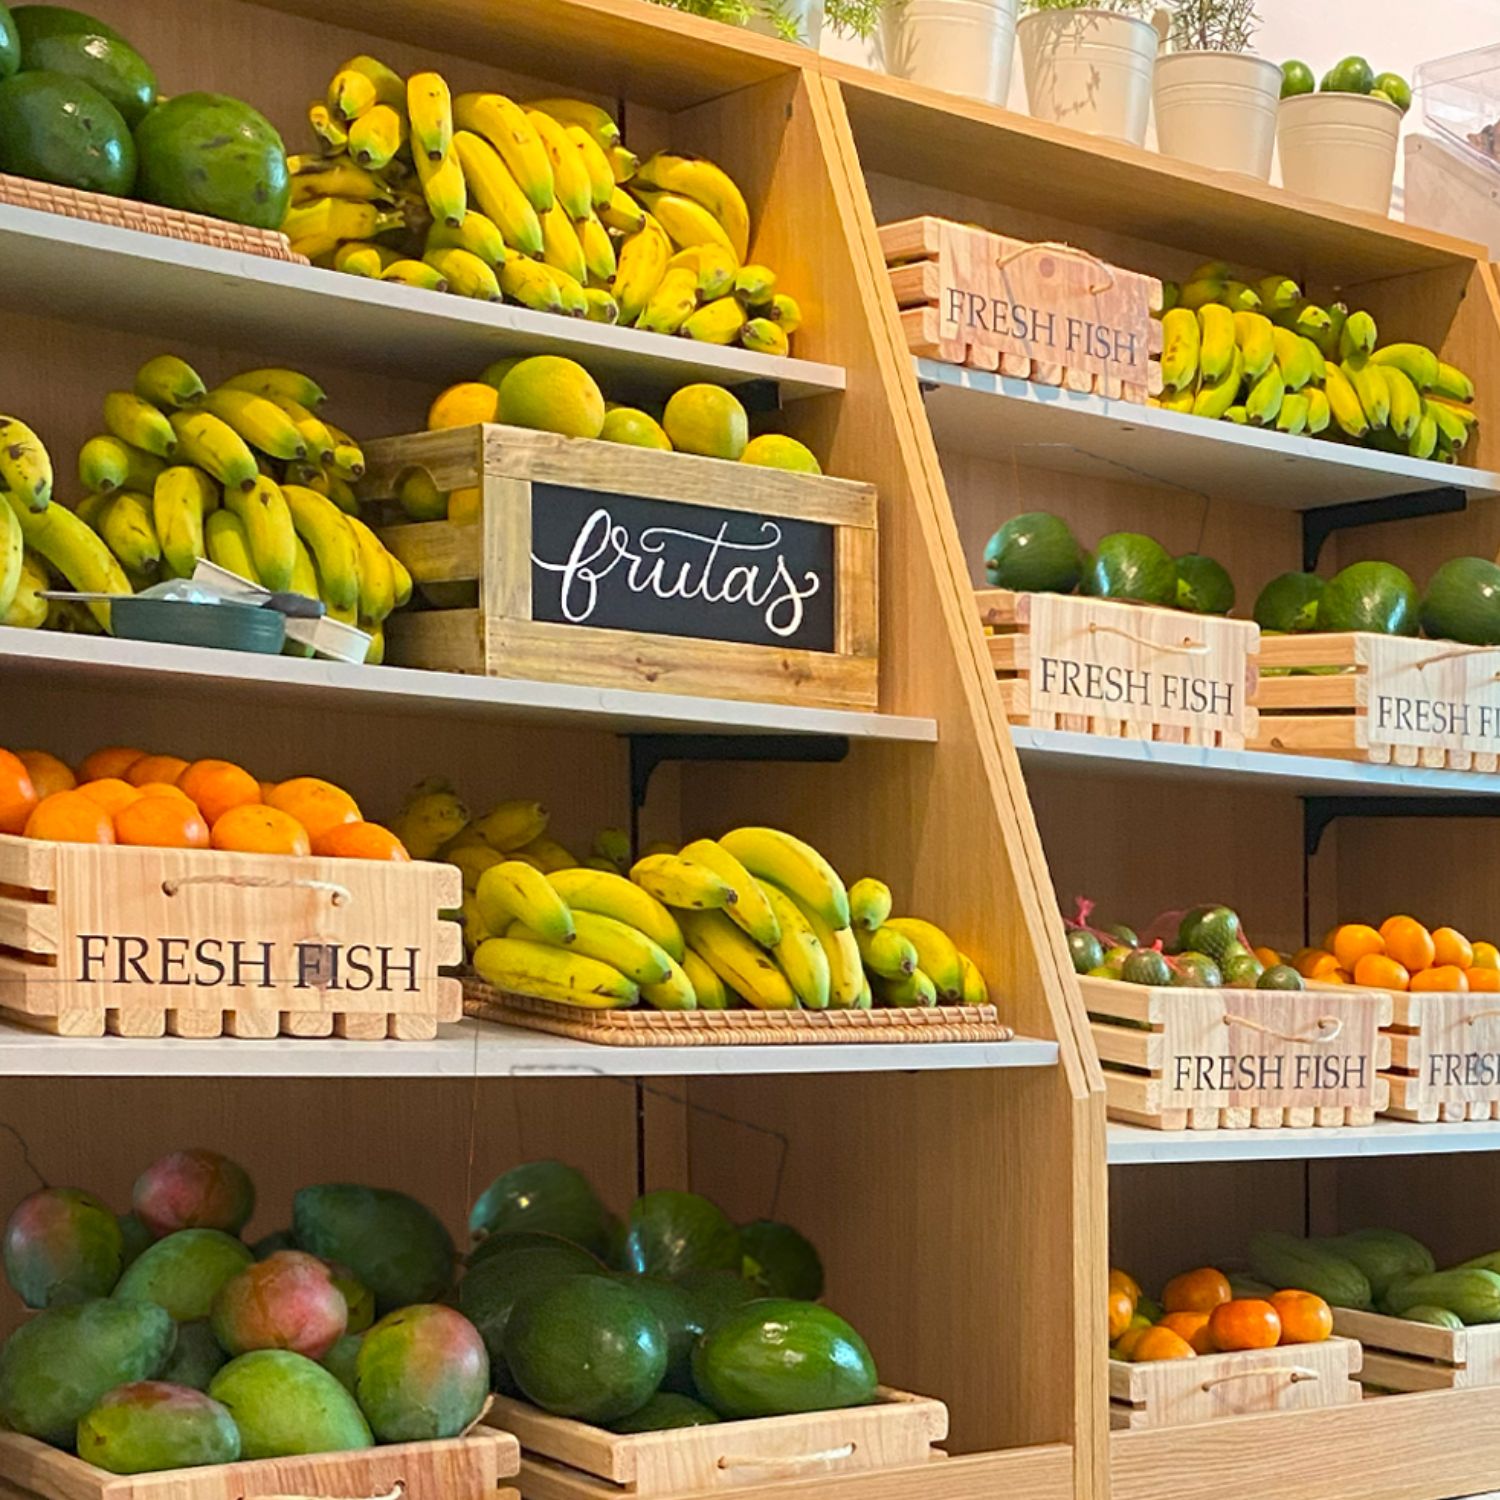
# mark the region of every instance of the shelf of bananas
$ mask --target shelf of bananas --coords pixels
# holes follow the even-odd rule
[[[435,290],[785,356],[803,314],[795,298],[778,291],[774,270],[747,262],[752,228],[744,196],[724,170],[702,158],[659,152],[643,162],[623,145],[619,127],[605,110],[583,101],[559,97],[520,104],[496,92],[453,93],[442,75],[428,70],[404,79],[372,56],[350,58],[308,113],[319,149],[290,158],[294,189],[284,228],[295,250],[322,267]]]
[[[986,1004],[989,992],[977,968],[938,926],[917,918],[892,915],[892,892],[873,877],[848,886],[813,846],[779,829],[747,826],[681,846],[652,845],[632,863],[628,836],[620,829],[602,829],[583,860],[548,835],[548,811],[535,801],[508,801],[473,819],[452,789],[441,783],[417,788],[392,826],[415,857],[445,859],[460,867],[465,888],[461,915],[471,964],[480,978],[499,989],[593,1009],[645,1005],[664,1010],[751,1008],[769,1010]]]
[[[1422,459],[1457,462],[1477,423],[1472,379],[1424,346],[1406,341],[1380,346],[1375,318],[1340,303],[1323,306],[1306,299],[1294,279],[1271,274],[1252,284],[1236,279],[1224,261],[1200,266],[1186,283],[1165,283],[1162,312],[1162,394],[1151,402],[1161,408],[1296,434],[1316,435]]]

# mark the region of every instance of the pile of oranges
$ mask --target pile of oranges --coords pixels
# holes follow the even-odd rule
[[[1358,923],[1343,924],[1328,933],[1321,948],[1302,949],[1293,959],[1294,967],[1307,979],[1398,991],[1500,992],[1500,949],[1490,942],[1472,942],[1451,926],[1428,929],[1411,916],[1401,915],[1388,918],[1377,928]]]
[[[217,850],[295,856],[313,855],[395,861],[410,859],[402,842],[385,827],[366,821],[350,793],[326,780],[306,776],[276,783],[259,781],[241,766],[223,759],[188,760],[126,747],[108,747],[89,754],[75,770],[47,751],[0,751],[0,833],[61,842]]]
[[[1333,1331],[1333,1313],[1325,1299],[1301,1290],[1266,1291],[1266,1295],[1236,1296],[1228,1278],[1217,1268],[1203,1267],[1175,1277],[1167,1283],[1159,1306],[1143,1296],[1139,1285],[1124,1271],[1111,1269],[1109,1281],[1109,1333],[1113,1358],[1137,1362],[1182,1359],[1200,1355],[1323,1342]]]

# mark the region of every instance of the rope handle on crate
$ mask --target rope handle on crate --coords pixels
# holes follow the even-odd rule
[[[205,874],[172,878],[162,881],[161,889],[168,898],[175,897],[184,887],[202,885],[223,885],[239,888],[277,890],[301,890],[328,894],[334,907],[349,905],[353,898],[348,888],[333,882],[305,879],[284,879],[266,876]]]
[[[1343,1030],[1344,1022],[1342,1018],[1330,1016],[1318,1017],[1313,1024],[1318,1034],[1314,1035],[1283,1032],[1248,1018],[1234,1015],[1226,1012],[1222,1023],[1227,1027],[1240,1026],[1286,1042],[1301,1043],[1327,1044],[1336,1040]]]
[[[1116,276],[1112,267],[1087,251],[1057,241],[1045,241],[1026,244],[997,258],[995,262],[997,269],[1003,269],[1013,262],[1035,252],[1046,250],[1083,261],[1103,273],[1107,279],[1102,286],[1090,286],[1087,290],[1095,296],[1112,289],[1116,284]]]
[[[1267,1376],[1286,1377],[1288,1384],[1294,1384],[1320,1380],[1320,1372],[1311,1368],[1298,1366],[1281,1366],[1241,1371],[1212,1378],[1201,1383],[1200,1391],[1207,1392],[1218,1386],[1236,1381]]]
[[[763,1471],[770,1477],[786,1477],[823,1468],[854,1456],[858,1446],[857,1442],[849,1441],[837,1447],[813,1453],[780,1457],[757,1455],[738,1457],[723,1455],[717,1459],[716,1466],[721,1471],[742,1470]]]
[[[1472,1026],[1483,1020],[1500,1017],[1500,1009],[1487,1009],[1476,1012],[1465,1018],[1465,1025]]]
[[[405,1480],[397,1479],[390,1490],[381,1495],[370,1497],[317,1497],[285,1494],[281,1495],[255,1496],[253,1500],[401,1500],[405,1493]],[[238,1500],[247,1500],[242,1495]]]
[[[1119,627],[1091,621],[1088,628],[1090,634],[1108,633],[1160,653],[1202,655],[1210,651],[1211,647],[1205,642],[1186,637],[1179,643],[1160,642],[1134,633]]]
[[[1491,654],[1500,649],[1496,646],[1482,647],[1462,646],[1457,648],[1443,651],[1424,658],[1413,664],[1416,670],[1424,670],[1429,666],[1453,659],[1481,654]],[[1500,672],[1494,673],[1491,680],[1500,680]]]

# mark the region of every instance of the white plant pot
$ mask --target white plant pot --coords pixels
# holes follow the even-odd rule
[[[825,23],[819,47],[820,55],[835,61],[882,72],[887,71],[886,56],[887,45],[886,26],[879,24],[869,38],[847,35]]]
[[[1019,21],[1018,32],[1030,112],[1036,118],[1139,145],[1144,140],[1149,118],[1153,73],[1161,35],[1152,24],[1130,16],[1092,9],[1031,12]]]
[[[1281,75],[1279,66],[1251,55],[1196,50],[1165,54],[1157,58],[1153,96],[1159,150],[1164,154],[1208,168],[1247,175],[1268,182],[1275,150]]]
[[[1018,0],[904,0],[886,11],[886,60],[890,72],[912,81],[977,100],[1004,105],[1008,96],[1016,32]]]
[[[1401,110],[1386,100],[1351,93],[1321,92],[1281,100],[1278,118],[1278,141],[1283,184],[1289,191],[1328,203],[1385,215],[1389,212],[1402,118]]]
[[[818,49],[823,30],[824,10],[823,0],[786,0],[784,7],[785,14],[795,22],[799,41],[814,50]],[[769,17],[758,11],[746,24],[746,29],[764,35],[781,38],[784,34]]]

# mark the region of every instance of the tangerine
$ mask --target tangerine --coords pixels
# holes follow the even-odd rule
[[[142,795],[153,796],[171,796],[183,801],[192,802],[190,798],[179,787],[172,783],[162,782],[147,782],[136,788]]]
[[[1142,1294],[1140,1284],[1131,1276],[1122,1270],[1112,1267],[1109,1272],[1109,1287],[1111,1291],[1121,1290],[1127,1293],[1131,1300],[1133,1309],[1139,1302]]]
[[[1129,1360],[1133,1358],[1135,1348],[1143,1337],[1151,1330],[1151,1324],[1131,1324],[1112,1346],[1112,1352],[1118,1359]]]
[[[46,751],[38,750],[25,750],[16,753],[29,772],[38,797],[44,797],[56,791],[71,790],[77,786],[77,779],[72,769],[57,757]]]
[[[123,777],[132,785],[139,787],[149,783],[160,782],[175,785],[178,778],[188,765],[186,760],[179,756],[154,754],[142,756],[131,763],[123,773]]]
[[[1435,944],[1431,933],[1419,922],[1409,916],[1402,915],[1389,918],[1381,925],[1380,934],[1385,942],[1385,952],[1412,975],[1430,966],[1435,962]]]
[[[1210,1312],[1217,1306],[1230,1300],[1233,1294],[1228,1281],[1221,1271],[1211,1267],[1203,1267],[1172,1278],[1165,1287],[1162,1301],[1166,1312]]]
[[[145,794],[120,810],[113,819],[116,842],[125,845],[180,848],[209,848],[209,829],[196,805],[182,795]]]
[[[1475,962],[1475,948],[1465,936],[1452,927],[1440,927],[1432,932],[1434,948],[1434,961],[1436,965],[1452,965],[1464,970],[1470,969]]]
[[[1500,969],[1485,967],[1476,965],[1465,974],[1470,992],[1500,993]]]
[[[1210,1331],[1210,1313],[1200,1311],[1167,1313],[1156,1326],[1168,1328],[1187,1341],[1197,1355],[1215,1352]]]
[[[38,804],[39,799],[27,767],[18,755],[6,750],[0,750],[0,833],[19,834],[25,830],[29,818]]]
[[[1284,1344],[1302,1344],[1323,1342],[1333,1333],[1333,1316],[1330,1306],[1322,1297],[1310,1292],[1293,1289],[1285,1289],[1275,1293],[1269,1300],[1281,1322],[1280,1341]]]
[[[223,759],[202,759],[190,764],[177,780],[177,786],[199,807],[210,826],[233,807],[262,801],[260,785],[242,766]]]
[[[1303,977],[1309,979],[1324,978],[1338,971],[1341,967],[1338,958],[1331,952],[1314,949],[1306,952],[1294,966]]]
[[[78,769],[78,777],[81,782],[85,782],[110,778],[124,778],[126,772],[134,762],[144,757],[145,751],[132,747],[113,746],[97,750],[85,757]]]
[[[1461,967],[1451,965],[1437,965],[1413,974],[1410,981],[1410,991],[1415,992],[1439,991],[1444,992],[1468,992],[1470,987],[1466,973]]]
[[[318,838],[338,825],[362,821],[362,814],[355,800],[344,790],[327,781],[312,777],[298,777],[277,784],[265,800],[270,806],[290,815],[300,823],[310,838]]]
[[[1129,1328],[1134,1315],[1134,1307],[1128,1294],[1122,1290],[1111,1290],[1108,1295],[1108,1319],[1109,1337],[1112,1342],[1119,1339]]]
[[[1373,988],[1404,991],[1410,987],[1410,974],[1397,960],[1373,952],[1362,957],[1354,967],[1352,978],[1357,985]]]
[[[1379,955],[1385,952],[1386,944],[1380,932],[1366,924],[1345,924],[1337,929],[1333,935],[1332,951],[1338,960],[1338,966],[1350,972],[1355,971],[1360,960],[1368,955]]]
[[[114,844],[115,838],[111,818],[99,804],[76,790],[54,793],[38,802],[26,822],[25,833],[27,837],[55,841],[100,844]]]
[[[1475,967],[1479,967],[1500,970],[1500,949],[1492,943],[1485,941],[1476,941],[1473,945],[1474,958],[1473,962]]]
[[[213,825],[211,839],[213,848],[228,851],[307,856],[311,851],[307,832],[296,819],[281,810],[261,804],[243,804],[223,814]]]
[[[122,808],[137,800],[144,794],[120,778],[101,778],[96,780],[82,783],[77,789],[80,794],[97,803],[113,818]]]
[[[1133,1345],[1130,1357],[1134,1362],[1149,1362],[1190,1358],[1195,1357],[1195,1352],[1189,1343],[1170,1328],[1158,1325],[1143,1331],[1142,1335]]]
[[[311,840],[312,853],[322,856],[404,862],[410,861],[410,855],[399,838],[381,825],[363,821],[336,825]]]
[[[1280,953],[1272,948],[1261,946],[1252,950],[1258,961],[1266,968],[1281,966],[1285,961]]]
[[[1281,1324],[1279,1315],[1272,1303],[1258,1298],[1229,1300],[1214,1309],[1210,1319],[1210,1330],[1215,1346],[1219,1351],[1226,1352],[1274,1347],[1281,1339]]]

